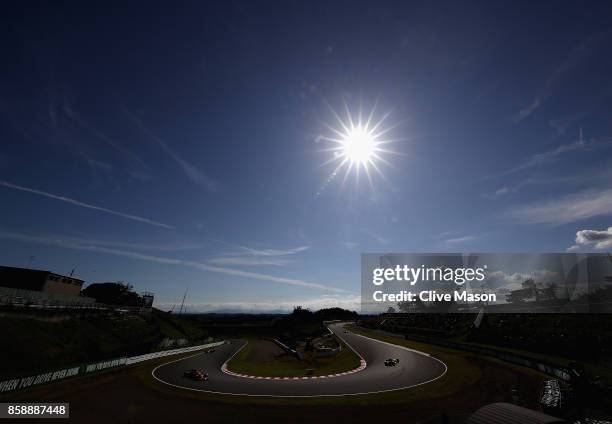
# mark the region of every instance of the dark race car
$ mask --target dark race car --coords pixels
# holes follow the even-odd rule
[[[397,359],[388,358],[390,359],[386,359],[384,363],[387,367],[395,366],[399,363],[399,359],[395,358]]]
[[[191,369],[184,372],[184,377],[190,378],[190,379],[198,381],[207,381],[209,377],[207,373],[202,370],[196,369]]]

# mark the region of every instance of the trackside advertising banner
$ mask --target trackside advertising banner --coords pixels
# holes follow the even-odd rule
[[[612,313],[612,258],[607,254],[549,253],[511,253],[443,254],[418,254],[402,253],[382,254],[370,253],[362,255],[361,272],[361,303],[363,313],[477,313],[481,311],[493,313]]]
[[[103,361],[85,365],[75,366],[27,377],[17,378],[0,382],[0,393],[32,387],[56,381],[75,376],[88,374],[117,367],[122,366],[126,364],[127,358],[124,357],[111,360]]]

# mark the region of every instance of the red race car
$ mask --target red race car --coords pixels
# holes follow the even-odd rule
[[[184,377],[190,378],[190,379],[198,381],[207,381],[209,378],[208,374],[202,370],[196,369],[191,369],[184,372]]]

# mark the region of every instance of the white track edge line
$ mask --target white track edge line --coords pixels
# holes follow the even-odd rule
[[[355,393],[335,394],[301,395],[274,395],[239,393],[223,392],[208,390],[197,389],[173,384],[162,380],[154,375],[157,369],[163,366],[199,355],[200,353],[161,364],[154,368],[151,373],[156,380],[164,384],[181,389],[205,393],[235,396],[258,397],[281,398],[302,398],[325,397],[333,397],[356,396],[363,395],[378,394],[402,390],[413,388],[433,382],[441,378],[447,373],[448,369],[447,365],[441,360],[423,352],[415,351],[415,353],[419,353],[429,357],[441,363],[444,367],[444,372],[438,376],[430,380],[411,385],[398,388],[376,391]],[[393,346],[411,350],[402,346],[396,345],[365,336],[361,336],[378,342],[389,344]]]

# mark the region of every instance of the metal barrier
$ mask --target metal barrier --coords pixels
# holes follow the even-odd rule
[[[203,345],[189,347],[151,353],[127,358],[126,365],[130,365],[136,363],[160,357],[189,352],[203,349],[216,347],[226,343],[223,341],[219,342],[216,342]]]

